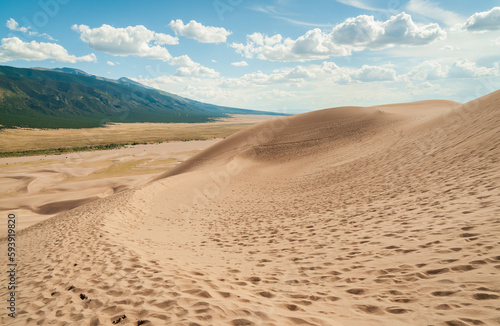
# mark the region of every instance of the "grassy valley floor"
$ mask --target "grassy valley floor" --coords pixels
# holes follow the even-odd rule
[[[49,154],[64,153],[70,151],[81,151],[82,147],[98,147],[89,149],[105,149],[104,146],[117,147],[124,144],[157,143],[175,141],[203,140],[226,137],[253,124],[276,117],[263,115],[235,115],[230,118],[221,119],[215,122],[201,123],[128,123],[110,124],[105,127],[99,128],[69,129],[0,129],[0,156],[21,156],[37,154]]]

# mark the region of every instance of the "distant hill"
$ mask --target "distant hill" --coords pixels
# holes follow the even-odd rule
[[[113,80],[89,74],[78,69],[68,68],[47,69],[43,68],[28,69],[5,66],[0,66],[0,125],[5,128],[16,127],[43,128],[78,128],[97,127],[109,122],[207,122],[220,117],[225,117],[231,114],[279,114],[274,113],[217,106],[188,99],[148,87],[127,78]]]

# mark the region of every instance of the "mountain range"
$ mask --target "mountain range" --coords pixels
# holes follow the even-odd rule
[[[241,109],[214,105],[189,99],[170,93],[148,87],[125,77],[115,80],[89,74],[81,70],[70,68],[47,69],[43,68],[18,68],[7,66],[0,66],[0,125],[4,128],[20,127],[37,128],[80,128],[97,127],[112,122],[118,123],[145,122],[188,122],[208,122],[221,117],[226,117],[232,114],[266,114],[279,115],[276,113]]]

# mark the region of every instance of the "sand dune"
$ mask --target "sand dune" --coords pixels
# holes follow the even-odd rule
[[[126,148],[103,151],[95,151],[68,153],[63,155],[54,155],[0,158],[0,216],[5,216],[12,211],[19,212],[18,230],[83,204],[148,182],[152,177],[172,168],[195,153],[215,143],[220,139],[213,140],[182,142],[170,142],[155,144],[130,146]],[[4,235],[7,229],[7,223],[6,219],[0,219],[0,234]]]
[[[500,91],[463,105],[444,101],[430,101],[364,108],[356,107],[336,108],[267,121],[237,133],[203,151],[144,185],[97,200],[53,217],[18,233],[18,316],[14,321],[4,314],[0,318],[1,324],[96,325],[488,325],[500,325],[500,193],[499,189],[500,159]],[[6,299],[8,290],[2,286],[0,296]],[[6,253],[6,242],[2,240],[0,251]]]

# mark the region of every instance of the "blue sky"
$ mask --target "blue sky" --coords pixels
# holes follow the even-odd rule
[[[429,99],[447,99],[464,102],[500,88],[500,1],[374,0],[285,0],[263,1],[235,0],[180,1],[148,0],[97,1],[59,0],[2,1],[0,5],[0,64],[21,67],[73,67],[107,78],[127,77],[181,96],[216,104],[262,110],[293,113],[346,105],[371,105]]]

